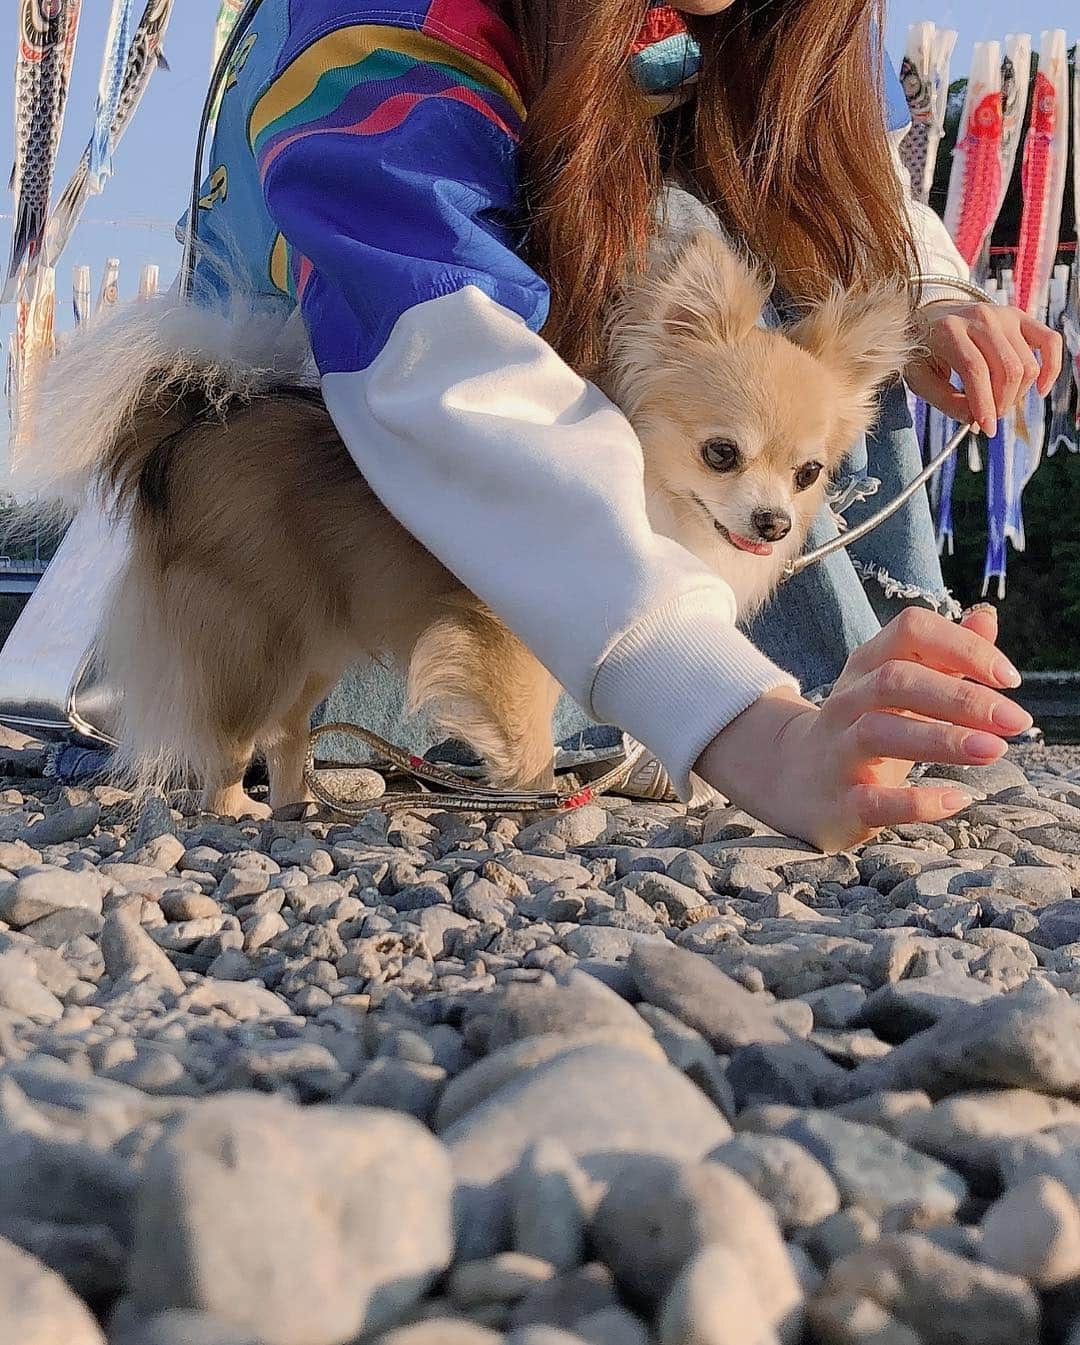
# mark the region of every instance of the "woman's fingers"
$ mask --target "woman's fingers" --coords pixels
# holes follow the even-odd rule
[[[872,709],[857,718],[846,732],[845,755],[852,767],[861,762],[890,759],[960,765],[985,765],[997,760],[1006,752],[1007,744],[994,732],[972,730],[949,723],[914,719],[902,714]]]
[[[979,684],[904,660],[888,660],[838,694],[829,711],[836,722],[852,725],[872,711],[900,712],[988,733],[1011,735],[1030,727],[1032,720],[1027,712],[1005,697]],[[905,752],[897,754],[906,759],[909,754]]]
[[[855,678],[863,676],[890,660],[906,660],[998,688],[1014,688],[1020,685],[1020,675],[1006,657],[987,639],[962,625],[957,625],[939,614],[921,608],[909,607],[851,655],[838,683],[838,689],[845,690]]]
[[[850,805],[853,813],[868,830],[917,822],[934,822],[953,815],[970,805],[972,798],[954,785],[914,787],[908,786],[890,787],[875,785],[858,785],[850,790]]]
[[[1036,384],[1040,395],[1047,396],[1061,372],[1063,359],[1063,342],[1059,333],[1024,314],[1020,321],[1021,336],[1028,346],[1039,353],[1041,368]]]
[[[1017,404],[1022,392],[1038,376],[1038,364],[1026,346],[1022,355],[998,323],[983,327],[973,323],[969,329],[970,340],[984,358],[991,385],[997,417],[1003,416]],[[1016,338],[1017,347],[1021,344],[1018,332]],[[1030,376],[1025,384],[1030,365]]]
[[[928,361],[924,360],[910,367],[906,375],[907,383],[915,394],[960,424],[968,424],[974,417],[966,395],[950,383],[948,373],[943,374]]]
[[[968,322],[957,316],[951,316],[941,321],[939,338],[932,348],[935,355],[943,356],[960,377],[973,416],[987,435],[992,437],[996,433],[997,407],[990,369],[985,355],[972,338]]]
[[[981,603],[965,612],[961,619],[961,626],[987,640],[992,644],[997,644],[999,622],[997,609],[988,603]]]

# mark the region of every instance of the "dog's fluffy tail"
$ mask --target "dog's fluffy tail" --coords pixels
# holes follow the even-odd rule
[[[95,643],[99,668],[120,696],[115,778],[138,790],[180,783],[207,773],[220,755],[219,744],[207,736],[195,668],[208,652],[197,647],[201,627],[176,610],[180,596],[165,587],[153,540],[161,522],[152,516],[167,504],[166,484],[171,453],[183,451],[183,439],[169,440],[198,419],[218,416],[283,384],[312,384],[308,345],[301,325],[259,316],[249,308],[213,312],[165,297],[128,306],[74,334],[41,376],[35,390],[31,436],[14,475],[14,489],[22,501],[15,527],[20,531],[62,524],[86,502],[94,501],[131,532],[129,555],[110,592]]]
[[[61,519],[74,513],[89,495],[97,493],[107,508],[131,505],[142,474],[158,443],[197,414],[224,410],[236,400],[248,400],[279,382],[311,382],[307,344],[300,325],[258,315],[250,306],[225,311],[194,306],[167,295],[159,299],[127,305],[73,334],[35,382],[30,439],[13,473],[11,487],[20,498],[35,500],[30,512],[40,520]]]

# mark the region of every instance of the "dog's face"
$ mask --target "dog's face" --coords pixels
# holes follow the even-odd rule
[[[836,293],[797,324],[780,331],[757,326],[768,293],[766,283],[711,232],[694,235],[675,255],[658,259],[648,276],[626,300],[612,327],[610,381],[614,396],[633,423],[643,446],[650,517],[654,527],[692,550],[733,584],[742,617],[748,615],[771,593],[787,562],[802,548],[810,524],[822,505],[829,480],[857,438],[874,420],[877,384],[899,370],[908,349],[908,304],[899,287],[883,287],[861,294]]]

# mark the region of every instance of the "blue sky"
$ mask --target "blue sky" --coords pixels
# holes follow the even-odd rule
[[[101,197],[91,201],[85,217],[62,261],[58,283],[62,320],[66,326],[71,265],[86,263],[93,267],[95,290],[106,256],[122,257],[121,293],[133,294],[140,265],[148,261],[161,264],[163,284],[173,277],[179,254],[171,230],[182,210],[189,177],[196,121],[207,82],[211,40],[219,0],[178,0],[165,46],[172,72],[159,71],[116,158],[116,174]],[[902,52],[908,23],[925,18],[957,28],[960,34],[953,70],[960,74],[967,66],[972,42],[1002,36],[1016,24],[1016,0],[895,0],[890,9],[887,36],[889,52],[898,57]],[[99,65],[109,10],[108,0],[88,0],[84,7],[57,181],[58,191],[80,155],[90,132]],[[1041,0],[1024,11],[1027,22],[1040,27],[1065,26],[1072,41],[1080,32],[1080,19],[1075,0]],[[0,104],[0,163],[12,144],[12,100],[10,93]],[[11,223],[0,220],[0,247],[6,256]],[[8,50],[14,52],[14,25],[8,17]],[[10,211],[10,198],[0,192],[0,211]],[[14,7],[9,0],[4,7],[10,14]]]

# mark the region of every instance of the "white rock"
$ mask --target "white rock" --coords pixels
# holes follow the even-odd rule
[[[295,1106],[265,1095],[226,1094],[195,1106],[147,1155],[138,1194],[135,1241],[129,1277],[138,1310],[148,1314],[172,1307],[202,1310],[254,1333],[268,1345],[334,1345],[396,1320],[420,1298],[449,1262],[453,1248],[450,1202],[452,1183],[448,1159],[441,1145],[413,1119],[378,1110]]]
[[[1009,1190],[990,1208],[983,1220],[979,1256],[984,1263],[1027,1280],[1041,1289],[1050,1289],[1080,1275],[1080,1210],[1074,1197],[1061,1183],[1042,1175]]]
[[[714,1245],[703,1249],[687,1265],[664,1301],[658,1324],[661,1345],[779,1345],[779,1339],[764,1311],[750,1274],[743,1260],[728,1248]]]
[[[57,911],[74,907],[86,909],[98,914],[102,911],[102,880],[93,872],[78,872],[61,869],[45,869],[20,878],[15,884],[0,889],[0,920],[16,928],[20,928]]]
[[[0,1236],[0,1339],[7,1345],[104,1345],[104,1337],[91,1314],[60,1277],[36,1259]]]

